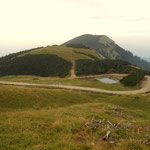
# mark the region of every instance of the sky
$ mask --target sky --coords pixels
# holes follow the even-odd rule
[[[56,44],[60,44],[66,41],[83,34],[106,35],[113,39],[119,45],[127,50],[132,51],[136,55],[143,57],[150,57],[150,10],[149,8],[150,4],[150,0],[0,0],[0,56],[19,51],[36,47],[51,45]]]

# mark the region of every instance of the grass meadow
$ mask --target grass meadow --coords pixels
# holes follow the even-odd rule
[[[104,150],[108,149],[117,150],[146,150],[150,149],[149,145],[150,139],[150,93],[128,96],[130,95],[95,94],[95,93],[66,90],[29,87],[15,86],[0,85],[0,150]],[[97,128],[97,123],[92,121],[93,116],[96,121],[103,120],[103,122]],[[109,129],[110,135],[106,141],[102,139]],[[114,124],[118,124],[117,128]],[[108,124],[109,121],[112,125]]]

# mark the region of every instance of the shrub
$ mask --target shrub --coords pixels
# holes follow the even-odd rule
[[[144,73],[142,72],[137,73],[131,74],[127,76],[120,80],[121,83],[126,86],[136,86],[140,81],[144,79]]]
[[[141,146],[139,145],[140,144],[133,141],[132,140],[129,144],[128,142],[128,148],[131,150],[142,150]]]

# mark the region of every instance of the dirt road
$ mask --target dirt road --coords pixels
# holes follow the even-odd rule
[[[69,77],[73,78],[76,78],[76,74],[75,73],[76,65],[74,60],[72,63],[73,65],[71,70],[70,71],[71,76]]]
[[[150,92],[150,76],[146,76],[146,80],[144,80],[141,86],[142,86],[141,89],[136,90],[132,91],[112,91],[101,89],[94,88],[84,87],[76,86],[62,85],[46,84],[36,84],[32,83],[16,82],[4,81],[0,81],[0,84],[9,85],[25,86],[41,87],[51,87],[63,89],[73,90],[80,91],[86,91],[100,93],[116,94],[124,95],[122,94],[126,95],[137,94],[143,93]]]

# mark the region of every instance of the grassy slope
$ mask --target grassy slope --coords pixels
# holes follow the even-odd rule
[[[117,84],[106,84],[99,81],[95,79],[79,79],[63,78],[47,77],[28,76],[4,76],[6,77],[1,77],[0,80],[12,81],[23,82],[43,84],[53,84],[68,85],[81,86],[86,87],[90,87],[104,89],[115,91],[115,90],[122,91],[134,90],[139,88],[139,86],[131,87],[124,86],[124,85],[119,83]],[[38,78],[38,80],[33,80],[34,78]]]
[[[100,57],[97,53],[96,54],[94,50],[84,49],[79,49],[63,46],[50,46],[46,47],[35,50],[22,54],[19,56],[23,56],[27,54],[33,55],[42,54],[51,54],[56,55],[68,61],[72,61],[71,62],[74,60],[81,59],[91,59],[91,58],[87,56],[87,54],[92,55],[98,58],[100,58]],[[85,53],[85,56],[84,54],[74,53],[77,52]]]
[[[131,96],[126,96],[99,94],[61,90],[37,88],[27,88],[12,86],[0,86],[0,150],[24,150],[22,149],[30,150],[54,150],[52,149],[61,150],[99,150],[103,149],[130,150],[138,150],[149,149],[146,145],[135,141],[138,140],[148,140],[146,134],[149,135],[150,133],[148,126],[150,125],[150,100],[149,98],[150,94],[146,94]],[[121,143],[115,146],[112,145],[107,142],[97,140],[104,136],[107,130],[106,128],[92,129],[83,127],[84,122],[89,122],[94,115],[96,119],[105,119],[115,123],[121,120],[124,121],[120,124],[132,123],[127,132],[120,128],[116,130],[110,129],[111,131],[110,140]],[[140,133],[137,134],[138,129],[140,129]],[[135,136],[138,139],[134,139]],[[117,106],[118,110],[115,109]]]
[[[133,65],[129,65],[129,67],[132,67],[137,69],[141,69],[141,68]]]
[[[134,96],[122,95],[103,94],[99,94],[87,92],[80,92],[68,90],[53,89],[37,88],[22,87],[16,86],[11,86],[1,85],[0,88],[0,103],[1,111],[3,108],[14,109],[27,109],[35,107],[33,106],[46,107],[53,107],[55,108],[68,106],[76,104],[91,103],[100,102],[104,102],[113,104],[128,108],[137,110],[141,110],[149,113],[149,114],[146,115],[150,115],[150,109],[149,110],[150,104],[150,100],[149,98],[150,94],[132,95]]]

